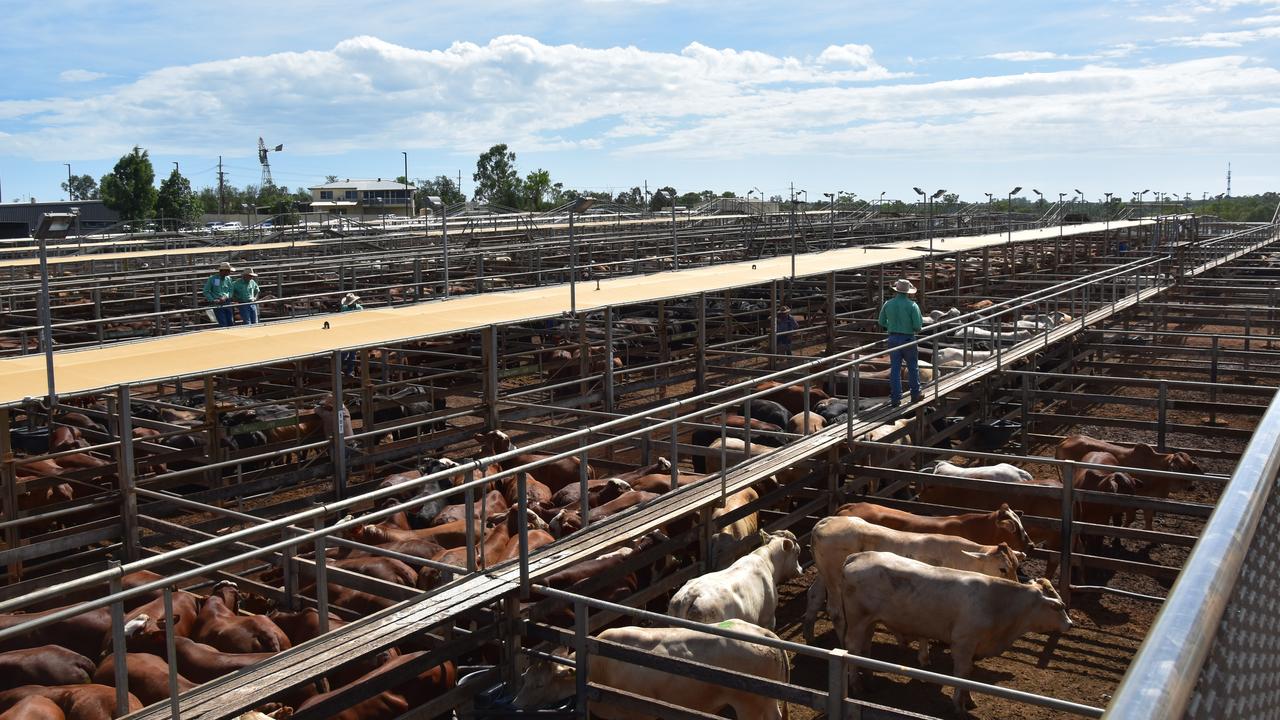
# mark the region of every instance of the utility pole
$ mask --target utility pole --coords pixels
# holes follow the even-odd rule
[[[218,185],[219,207],[219,215],[225,214],[225,197],[223,164],[222,163],[222,156],[218,156]]]
[[[68,175],[68,186],[67,190],[68,194],[68,200],[73,201],[77,199],[74,194],[72,186],[72,175],[71,166],[68,162],[63,164],[67,167]]]

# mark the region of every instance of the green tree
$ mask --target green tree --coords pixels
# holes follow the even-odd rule
[[[99,194],[97,181],[89,174],[74,175],[60,185],[67,194],[70,200],[93,200],[99,198]]]
[[[195,222],[201,214],[201,206],[191,188],[189,180],[180,174],[176,168],[161,184],[155,201],[157,215],[162,218],[170,219],[180,226]]]
[[[415,195],[416,206],[420,208],[427,207],[426,197],[431,196],[438,196],[448,205],[452,205],[466,201],[465,196],[458,187],[454,179],[446,175],[438,175],[434,179],[428,180],[418,179],[415,184],[417,188]]]
[[[529,173],[524,182],[525,190],[531,205],[531,209],[536,211],[542,209],[542,202],[551,189],[551,179],[549,171],[540,168]]]
[[[649,210],[655,211],[673,204],[670,198],[676,193],[675,189],[669,186],[664,186],[655,191],[649,203]]]
[[[147,152],[136,145],[131,152],[121,157],[110,174],[104,176],[100,182],[100,192],[105,206],[118,212],[123,220],[128,222],[154,217],[157,197],[157,192],[154,186],[155,173]]]
[[[507,144],[497,144],[479,156],[473,178],[476,184],[475,195],[476,199],[484,202],[511,207],[519,207],[521,203],[522,182],[515,164],[516,153],[509,151]]]
[[[325,175],[325,184],[334,183],[338,181],[338,176],[334,175]]]

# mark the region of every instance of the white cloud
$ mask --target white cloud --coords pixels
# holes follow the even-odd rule
[[[1238,21],[1239,25],[1280,25],[1280,14],[1270,14],[1245,18]]]
[[[1098,63],[1050,72],[1024,72],[932,82],[904,81],[877,62],[866,46],[832,46],[807,59],[691,44],[679,52],[655,52],[632,47],[593,48],[545,44],[524,36],[503,36],[484,44],[458,43],[441,50],[419,51],[365,36],[343,41],[330,50],[245,57],[162,69],[85,98],[53,97],[0,102],[0,154],[47,160],[114,158],[137,142],[157,154],[217,155],[236,147],[251,148],[259,135],[286,144],[291,154],[331,155],[389,147],[470,153],[503,141],[519,152],[567,150],[613,155],[724,159],[801,156],[844,158],[874,153],[951,162],[987,156],[1028,158],[1153,153],[1271,152],[1280,141],[1280,71],[1238,56],[1118,68],[1110,58],[1133,50],[1121,45],[1093,54]]]
[[[91,71],[83,69],[70,69],[60,72],[59,79],[63,82],[78,83],[89,82],[107,77],[106,73]]]
[[[1148,15],[1138,16],[1133,19],[1136,21],[1146,23],[1183,23],[1194,22],[1195,18],[1191,15],[1183,13],[1175,13],[1167,15]]]
[[[1014,62],[1027,62],[1053,60],[1070,60],[1077,59],[1077,56],[1064,55],[1052,52],[1042,51],[1011,51],[991,54],[984,56],[986,58]]]
[[[1232,48],[1259,41],[1280,38],[1280,25],[1249,30],[1218,32],[1208,32],[1192,36],[1180,36],[1167,39],[1166,44],[1189,47],[1203,47]]]

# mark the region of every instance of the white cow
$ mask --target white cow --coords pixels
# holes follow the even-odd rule
[[[780,720],[786,716],[785,704],[744,690],[737,690],[600,656],[592,656],[589,661],[589,682],[709,714],[715,714],[728,707],[733,709],[735,717],[765,720]],[[789,664],[785,651],[745,641],[724,638],[683,628],[644,628],[631,626],[604,630],[597,635],[598,639],[637,648],[649,653],[688,660],[779,682],[789,682]],[[513,702],[521,710],[542,707],[573,695],[575,690],[575,668],[545,660],[538,660],[523,673],[520,688]],[[659,716],[593,702],[590,710],[593,716],[607,720],[655,720]],[[742,620],[728,620],[718,625],[724,629],[778,641],[778,635]]]
[[[924,471],[939,475],[1015,483],[1033,481],[1034,477],[1031,473],[1008,463],[1000,463],[990,466],[968,467],[962,467],[946,461],[939,461],[936,465]]]
[[[799,565],[800,546],[793,533],[785,530],[774,534],[762,533],[762,545],[724,570],[709,573],[689,580],[675,594],[669,603],[668,614],[674,617],[700,622],[711,623],[737,618],[771,629],[775,627],[775,612],[778,599],[777,586],[803,573]]]
[[[933,360],[935,366],[956,367],[961,366],[967,362],[983,362],[996,354],[992,351],[967,350],[967,352],[961,348],[940,348],[934,353]]]
[[[995,341],[998,334],[994,331],[976,327],[966,327],[951,333],[952,337],[959,339],[967,338],[978,341]],[[1003,331],[999,333],[1000,342],[1019,342],[1029,339],[1033,333],[1029,330]]]
[[[972,571],[995,577],[1016,580],[1019,566],[1027,558],[1024,553],[1012,551],[1004,542],[997,545],[982,545],[960,537],[938,534],[905,532],[873,524],[857,517],[831,516],[821,520],[815,525],[811,535],[811,549],[819,576],[809,588],[803,630],[805,639],[812,642],[814,625],[819,611],[825,603],[838,635],[842,634],[838,596],[841,568],[847,555],[865,551],[881,551],[892,552],[934,565]]]
[[[927,660],[928,639],[950,644],[954,676],[967,678],[975,658],[999,655],[1026,632],[1066,633],[1073,625],[1059,596],[1046,578],[1025,584],[994,578],[977,573],[934,566],[887,552],[863,552],[849,556],[841,571],[839,592],[845,626],[842,638],[844,649],[853,654],[866,655],[876,623],[884,624],[891,633],[921,639],[921,664]],[[968,691],[957,689],[952,698],[957,712],[972,705]],[[855,690],[860,686],[857,668],[850,665],[850,683]]]

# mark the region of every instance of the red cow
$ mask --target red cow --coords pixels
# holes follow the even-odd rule
[[[1061,441],[1055,453],[1057,459],[1083,461],[1088,454],[1096,452],[1110,454],[1115,460],[1106,464],[1182,473],[1203,474],[1201,467],[1185,452],[1159,453],[1143,442],[1129,448],[1082,435],[1071,435]],[[1138,473],[1137,478],[1141,481],[1140,494],[1165,500],[1174,491],[1184,491],[1190,488],[1191,481],[1152,476]],[[1154,513],[1148,510],[1143,512],[1145,529],[1153,530]]]
[[[581,458],[572,456],[541,466],[526,474],[535,478],[547,486],[554,492],[573,482],[578,482]],[[477,434],[475,438],[489,455],[496,455],[517,449],[508,435],[500,430]],[[521,453],[501,463],[504,469],[509,469],[539,460],[551,456],[546,453]],[[595,470],[588,465],[587,473],[588,479],[597,477]]]
[[[46,645],[38,647],[0,653],[0,690],[26,685],[69,685],[89,683],[94,671],[93,662],[87,657],[58,645]]]
[[[191,636],[194,641],[210,645],[223,652],[277,652],[290,648],[291,644],[286,634],[267,617],[260,615],[239,615],[239,595],[235,583],[224,580],[214,585],[208,598],[204,600]]]
[[[31,685],[23,686],[0,693],[0,708],[7,709],[24,699],[37,695],[53,702],[64,714],[67,720],[110,720],[116,716],[115,711],[116,703],[115,688],[97,684],[47,686]],[[140,710],[143,706],[136,696],[128,694],[128,708],[130,712]]]
[[[168,662],[154,654],[130,652],[126,658],[128,688],[143,704],[148,705],[169,699],[168,673]],[[92,682],[115,687],[115,654],[108,654],[102,659],[93,675]],[[181,693],[198,686],[180,674],[177,677],[178,691]]]
[[[1033,543],[1023,527],[1019,516],[1011,510],[1007,504],[1001,504],[1000,509],[987,513],[974,513],[945,516],[923,516],[872,503],[861,502],[845,504],[836,511],[835,515],[861,518],[877,525],[907,532],[940,534],[961,537],[982,545],[997,545],[1003,542],[1013,549],[1024,552],[1029,551]]]

